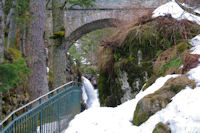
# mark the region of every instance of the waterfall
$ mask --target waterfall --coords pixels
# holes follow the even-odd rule
[[[93,107],[100,107],[100,105],[98,95],[98,90],[95,90],[93,86],[89,80],[87,78],[83,77],[82,78],[83,85],[82,90],[83,93],[82,94],[83,99],[87,105],[87,109]]]
[[[138,66],[140,66],[141,68],[142,64],[141,65],[142,58],[142,51],[140,50],[138,50],[138,55],[137,53],[138,59]]]

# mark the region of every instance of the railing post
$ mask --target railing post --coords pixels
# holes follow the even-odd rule
[[[15,114],[13,114],[11,118],[12,122],[14,120],[15,116]],[[11,133],[13,133],[13,129],[12,127]]]
[[[0,122],[2,122],[2,116],[1,118],[2,114],[2,109],[3,111],[2,106],[3,108],[2,103],[2,92],[0,92]],[[0,133],[2,132],[2,125],[0,125]]]
[[[57,106],[57,110],[58,120],[58,127],[59,133],[61,132],[60,125],[60,97],[57,98],[59,98]],[[59,90],[58,88],[57,93],[59,96]]]
[[[40,110],[40,133],[42,133],[42,107]],[[40,100],[39,98],[39,104],[43,103],[42,102],[41,98]]]
[[[2,133],[2,125],[0,125],[0,133]]]

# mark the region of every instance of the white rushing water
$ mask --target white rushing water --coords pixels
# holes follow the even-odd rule
[[[93,86],[89,80],[87,78],[83,77],[82,78],[83,85],[82,89],[83,95],[82,93],[83,99],[87,105],[87,109],[93,107],[99,107],[100,105],[98,96],[98,92],[97,88],[96,91]]]

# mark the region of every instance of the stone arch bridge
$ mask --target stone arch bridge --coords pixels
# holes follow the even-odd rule
[[[90,32],[95,30],[100,29],[111,27],[116,27],[122,23],[122,22],[131,21],[145,14],[149,11],[166,2],[170,0],[97,0],[96,4],[95,2],[95,7],[90,9],[85,9],[77,7],[74,8],[70,10],[66,10],[65,13],[65,34],[66,42],[65,44],[67,52],[73,44],[73,43],[79,39],[84,35]]]
[[[129,21],[133,21],[139,16],[146,14],[147,11],[151,10],[164,3],[172,0],[96,0],[95,7],[88,9],[78,7],[74,7],[73,9],[65,11],[64,21],[65,33],[65,37],[62,45],[54,47],[53,42],[49,37],[53,34],[52,31],[52,11],[47,12],[47,18],[45,36],[46,39],[45,44],[47,45],[49,53],[48,57],[49,59],[49,68],[54,72],[53,76],[55,84],[61,85],[65,83],[66,79],[70,82],[70,72],[67,70],[66,72],[66,63],[69,67],[69,61],[66,57],[66,54],[74,43],[84,35],[90,32],[95,30],[100,29],[111,27],[116,27],[123,22]],[[60,0],[63,1],[65,0]],[[71,5],[66,5],[69,6]]]

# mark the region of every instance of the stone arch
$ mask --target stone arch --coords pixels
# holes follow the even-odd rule
[[[65,38],[65,42],[67,42],[63,45],[65,45],[67,52],[73,44],[73,43],[79,39],[84,35],[95,30],[106,28],[113,27],[117,27],[123,23],[123,20],[121,20],[113,18],[105,18],[107,19],[102,19],[93,21],[89,23],[85,24],[80,27],[79,27],[75,30],[68,36]]]

